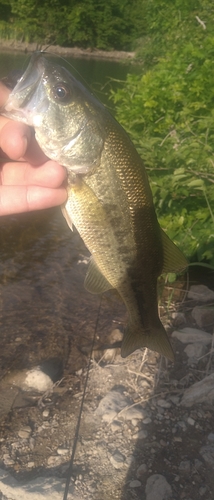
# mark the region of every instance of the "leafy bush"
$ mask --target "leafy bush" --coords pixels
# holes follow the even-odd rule
[[[164,37],[162,56],[158,55],[154,64],[142,76],[128,75],[125,86],[112,95],[116,108],[117,118],[131,136],[147,167],[158,217],[161,225],[172,239],[180,246],[188,257],[200,260],[206,259],[214,265],[214,106],[214,37],[212,33],[213,28],[214,14],[209,2],[204,0],[202,13],[196,19],[195,15],[180,21],[178,28],[182,35],[189,19],[189,32],[179,39],[177,31],[172,32],[169,26]],[[167,7],[168,3],[153,1]]]

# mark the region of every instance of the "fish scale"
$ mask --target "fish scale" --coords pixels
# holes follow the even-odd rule
[[[62,211],[70,227],[74,224],[82,237],[92,256],[85,280],[85,286],[91,293],[102,293],[111,288],[117,289],[129,313],[129,321],[124,333],[121,352],[122,356],[127,356],[140,347],[148,347],[168,357],[173,361],[173,352],[164,328],[158,316],[157,295],[157,280],[162,272],[183,270],[187,265],[185,257],[160,228],[155,212],[149,183],[143,162],[125,131],[102,105],[64,68],[49,61],[40,53],[34,53],[28,67],[11,94],[2,112],[7,116],[34,126],[36,139],[46,155],[64,165],[68,171],[68,199]]]

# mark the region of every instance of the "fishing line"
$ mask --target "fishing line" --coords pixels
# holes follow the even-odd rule
[[[77,445],[80,427],[83,408],[84,403],[85,399],[88,380],[89,376],[89,372],[92,359],[92,355],[95,343],[96,334],[97,332],[99,319],[100,315],[102,300],[102,295],[101,295],[98,309],[94,332],[91,347],[89,358],[84,385],[82,398],[79,413],[76,427],[75,431],[74,440],[70,462],[67,473],[67,477],[64,492],[63,500],[67,500],[67,497],[69,489],[70,481],[72,474],[74,459]]]

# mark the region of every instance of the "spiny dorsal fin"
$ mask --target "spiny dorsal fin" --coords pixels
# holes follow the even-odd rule
[[[183,254],[179,249],[170,239],[162,229],[161,232],[163,248],[164,261],[163,266],[162,273],[174,272],[178,272],[183,270],[188,266],[188,262]]]
[[[106,278],[104,277],[99,268],[95,262],[93,258],[91,258],[91,259],[84,283],[85,289],[94,294],[100,294],[112,288],[113,288]]]

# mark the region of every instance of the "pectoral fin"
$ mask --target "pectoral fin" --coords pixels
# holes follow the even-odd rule
[[[94,294],[101,294],[110,289],[113,288],[106,278],[104,277],[99,268],[95,262],[93,258],[91,258],[91,259],[84,283],[85,289]]]
[[[66,208],[66,206],[62,206],[61,209],[63,215],[66,220],[67,223],[70,229],[73,231],[73,225],[72,220]]]
[[[179,249],[170,239],[163,230],[161,230],[162,242],[163,246],[164,262],[163,266],[162,273],[174,272],[178,272],[183,270],[188,266],[188,262],[183,254]]]

